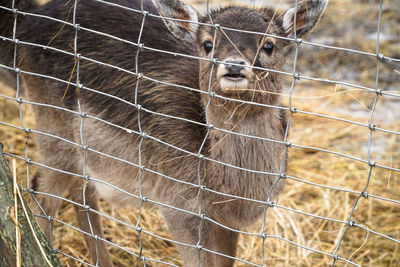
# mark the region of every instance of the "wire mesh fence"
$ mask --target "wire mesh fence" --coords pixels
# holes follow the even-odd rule
[[[376,29],[356,38],[367,44],[373,39],[374,47],[349,47],[338,45],[345,34],[328,36],[322,33],[328,25],[322,23],[312,38],[289,38],[263,32],[245,31],[211,23],[198,23],[213,30],[214,35],[224,31],[286,39],[293,44],[285,55],[288,61],[285,68],[280,69],[251,66],[253,69],[281,75],[285,82],[284,92],[279,94],[285,105],[269,105],[213,93],[210,81],[207,91],[176,83],[167,78],[157,79],[149,73],[141,72],[140,61],[150,53],[162,53],[186,60],[211,62],[211,69],[225,63],[214,57],[206,57],[163,50],[141,42],[147,18],[177,20],[147,11],[141,0],[141,9],[133,9],[120,3],[98,0],[91,2],[140,16],[139,34],[134,41],[94,29],[91,25],[81,25],[77,17],[80,1],[67,2],[68,17],[49,16],[21,9],[14,0],[6,6],[0,6],[1,11],[13,14],[11,36],[0,36],[3,42],[14,45],[11,65],[1,64],[0,68],[12,72],[15,78],[15,91],[0,94],[1,101],[18,103],[18,121],[7,122],[5,118],[0,121],[4,132],[14,131],[24,138],[22,150],[6,150],[6,155],[18,159],[26,174],[25,189],[40,207],[37,196],[72,204],[87,216],[90,231],[85,231],[61,216],[49,216],[43,209],[35,216],[49,220],[50,241],[57,244],[55,250],[69,262],[78,265],[98,266],[98,260],[93,262],[73,250],[64,250],[57,239],[59,233],[51,235],[55,226],[85,235],[99,243],[105,243],[113,252],[128,255],[128,261],[120,262],[115,257],[114,262],[122,266],[136,261],[146,266],[179,266],[183,263],[176,259],[176,252],[171,252],[173,256],[153,257],[153,252],[158,246],[179,245],[197,250],[200,265],[202,252],[234,259],[239,266],[293,265],[316,266],[329,264],[340,266],[400,266],[398,247],[400,242],[399,211],[400,197],[399,112],[400,58],[396,51],[396,38],[387,33],[382,18],[388,12],[396,35],[399,31],[400,19],[391,14],[396,3],[374,2],[353,4],[354,9],[359,5],[368,5],[365,14],[375,12]],[[178,88],[214,99],[287,112],[287,124],[283,140],[238,132],[233,128],[212,125],[208,119],[209,101],[204,108],[205,120],[201,121],[155,111],[139,101],[138,92],[141,88],[141,80]],[[76,90],[78,96],[87,92],[115,100],[138,112],[195,125],[206,129],[198,151],[190,151],[152,135],[142,129],[139,114],[138,127],[122,126],[112,118],[97,115],[90,110],[84,110],[81,104],[82,98],[77,96],[77,108],[72,110],[64,106],[32,101],[25,94],[21,77],[36,77],[63,85],[68,90]],[[217,160],[202,150],[213,132],[217,132],[224,136],[239,136],[248,139],[277,144],[284,147],[278,171],[248,168]],[[203,184],[202,162],[208,162],[244,172],[276,177],[266,199],[251,198],[213,189]],[[208,216],[202,209],[202,194],[219,195],[229,201],[239,200],[257,204],[262,208],[261,220],[252,228],[244,230],[231,227]],[[142,161],[142,145],[147,139],[179,152],[182,156],[198,159],[197,182],[187,181],[159,171],[157,163],[144,165]],[[182,242],[171,237],[146,223],[147,212],[143,208],[147,203],[196,217],[200,222],[194,235],[198,236],[198,243]],[[147,174],[155,174],[160,179],[187,186],[198,191],[200,205],[196,210],[186,209],[163,202],[142,192],[142,179]],[[101,127],[115,128],[138,138],[137,162],[98,149],[87,140],[91,130],[87,126],[89,121],[94,121]],[[18,38],[19,18],[31,16],[41,21],[52,21],[60,32],[67,28],[74,33],[69,48],[61,49],[49,43],[32,42]],[[86,85],[79,66],[84,62],[102,68],[118,71],[138,81],[125,97],[108,93]],[[103,60],[99,57],[87,57],[80,49],[80,37],[86,33],[104,40],[105,44],[109,40],[137,49],[130,59],[134,65],[133,70]],[[75,172],[36,160],[32,147],[32,134],[50,142],[67,144],[82,157],[81,172]],[[63,76],[27,69],[17,64],[20,46],[36,47],[46,57],[47,50],[71,57],[73,64]],[[63,112],[79,118],[78,139],[72,140],[50,129],[46,131],[36,129],[23,110],[30,106],[41,107],[44,112]],[[89,155],[106,158],[119,169],[125,164],[137,169],[138,191],[132,192],[93,175],[87,164]],[[55,174],[77,177],[83,181],[82,187],[73,189],[82,195],[81,202],[59,195],[33,190],[32,177],[37,169],[46,169]],[[88,183],[100,184],[104,188],[120,191],[128,199],[139,203],[133,210],[121,214],[113,209],[98,209],[87,204]],[[203,222],[240,235],[240,249],[235,257],[201,246]],[[90,214],[99,214],[106,223],[110,222],[105,235],[98,234],[93,230]],[[136,235],[135,248],[126,240],[120,243],[113,235],[125,235],[111,230],[122,226],[131,235]],[[271,196],[274,188],[283,179],[287,184],[277,203]],[[300,1],[272,1],[275,8],[299,5]],[[207,0],[193,3],[209,15],[211,3]],[[353,58],[361,58],[361,66],[350,65]],[[47,34],[55,39],[59,35],[58,31]],[[335,97],[335,103],[320,99]],[[339,5],[332,4],[332,8],[336,13]],[[129,212],[136,214],[134,218],[129,218]],[[288,159],[288,171],[283,167]],[[312,203],[320,203],[316,210]],[[261,4],[251,0],[249,4]],[[294,252],[297,258],[290,260]],[[334,135],[332,140],[324,137]],[[340,54],[349,61],[343,61]]]

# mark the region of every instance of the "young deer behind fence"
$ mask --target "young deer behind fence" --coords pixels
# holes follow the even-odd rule
[[[316,25],[327,3],[323,0],[303,1],[280,16],[268,8],[255,9],[236,6],[225,7],[202,16],[190,5],[177,0],[137,1],[115,0],[111,6],[94,1],[82,1],[65,7],[65,1],[55,0],[39,8],[29,1],[20,2],[35,13],[59,19],[58,22],[32,16],[20,19],[16,38],[38,45],[18,46],[18,67],[25,70],[21,73],[22,89],[30,101],[42,103],[34,106],[37,130],[48,134],[36,136],[41,164],[65,171],[56,173],[50,168],[40,168],[33,182],[41,206],[47,216],[54,216],[63,201],[45,194],[63,196],[68,190],[70,200],[83,205],[74,206],[81,230],[93,234],[84,236],[94,262],[104,267],[112,265],[104,244],[92,236],[102,236],[101,222],[98,214],[98,196],[117,206],[158,203],[169,230],[176,241],[185,266],[232,266],[239,232],[230,229],[239,229],[252,224],[261,218],[266,207],[256,201],[272,201],[282,190],[284,183],[280,176],[286,169],[285,143],[286,123],[284,110],[271,107],[280,105],[281,79],[278,73],[267,70],[279,70],[284,62],[283,50],[290,42],[287,37],[300,37],[310,32]],[[7,65],[12,64],[14,43],[3,43],[2,53]],[[2,36],[12,35],[12,13],[5,14]],[[40,219],[41,227],[49,234],[48,220]],[[60,83],[58,79],[69,80],[68,84]],[[82,175],[73,179],[70,173]],[[42,50],[44,45],[55,48]],[[162,15],[162,19],[148,14]],[[31,76],[26,72],[39,73]]]

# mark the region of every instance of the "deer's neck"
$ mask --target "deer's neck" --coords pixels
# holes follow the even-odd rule
[[[211,108],[208,115],[209,123],[217,127],[241,134],[226,133],[216,130],[211,132],[210,137],[209,156],[217,161],[238,167],[251,170],[278,173],[281,163],[281,155],[285,146],[278,143],[260,139],[255,137],[266,138],[279,141],[282,141],[284,133],[281,124],[279,110],[270,108],[263,108],[263,111],[251,112],[238,111],[238,115],[225,114],[216,108]],[[252,189],[247,193],[252,197],[257,197],[265,193],[265,189],[271,186],[274,177],[269,175],[261,175],[257,173],[242,170],[221,164],[211,163],[211,167],[214,177],[211,186],[218,188],[225,187],[222,190],[233,193],[244,191],[239,188],[244,186]]]

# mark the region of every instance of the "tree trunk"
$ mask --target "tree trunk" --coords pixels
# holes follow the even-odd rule
[[[14,204],[13,181],[10,170],[3,153],[3,146],[0,142],[0,266],[5,267],[15,267],[17,262],[16,231]],[[44,235],[38,226],[35,219],[25,201],[24,202],[31,224],[47,258],[46,260],[32,232],[18,196],[17,201],[18,218],[21,240],[20,250],[21,252],[21,266],[25,266],[29,267],[36,266],[40,267],[61,266],[55,252],[46,239]]]

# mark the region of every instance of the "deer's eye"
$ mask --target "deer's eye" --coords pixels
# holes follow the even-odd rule
[[[267,42],[263,45],[263,50],[270,56],[272,54],[274,47],[274,43],[269,41]]]
[[[209,41],[206,41],[202,44],[204,49],[207,54],[212,50],[213,46],[213,42]]]

